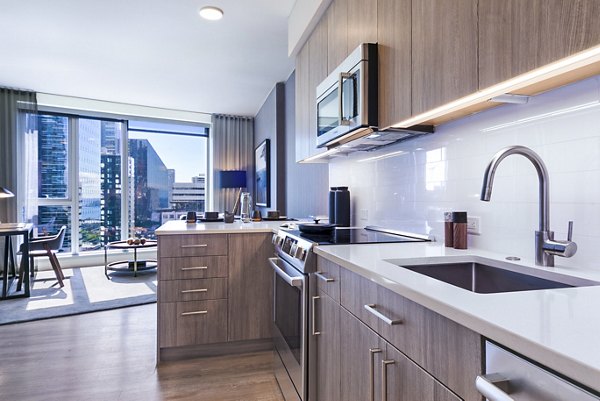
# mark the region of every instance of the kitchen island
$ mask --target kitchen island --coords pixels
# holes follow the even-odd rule
[[[271,349],[272,298],[273,294],[272,271],[268,264],[267,258],[273,255],[272,232],[278,229],[283,221],[243,223],[238,221],[231,224],[219,223],[206,223],[188,224],[184,221],[169,221],[157,230],[158,242],[158,321],[157,361],[191,357]]]

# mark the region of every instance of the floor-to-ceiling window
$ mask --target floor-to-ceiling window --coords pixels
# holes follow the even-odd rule
[[[27,194],[22,205],[22,220],[34,223],[36,235],[50,235],[56,233],[62,225],[68,226],[63,251],[76,253],[100,249],[102,244],[134,236],[154,238],[154,230],[166,221],[177,218],[186,210],[204,211],[206,196],[207,144],[208,127],[188,124],[169,124],[146,121],[128,121],[48,113],[26,115],[27,126],[24,135],[25,163],[22,176]]]

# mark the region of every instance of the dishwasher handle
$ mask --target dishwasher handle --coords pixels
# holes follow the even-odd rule
[[[507,388],[508,380],[501,375],[494,373],[496,374],[478,375],[476,379],[476,387],[479,392],[490,401],[516,401],[503,389]]]

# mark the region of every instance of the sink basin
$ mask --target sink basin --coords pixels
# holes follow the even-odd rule
[[[584,279],[553,273],[546,273],[554,279],[540,277],[486,264],[475,262],[441,263],[435,264],[417,264],[413,265],[401,264],[389,261],[401,267],[456,286],[472,292],[485,294],[563,288],[598,285],[599,283]],[[523,270],[534,270],[523,265]]]

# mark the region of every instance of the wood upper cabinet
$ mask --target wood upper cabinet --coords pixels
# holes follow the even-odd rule
[[[296,57],[295,74],[295,147],[296,161],[300,161],[307,157],[308,149],[308,143],[311,137],[309,130],[309,106],[310,102],[309,97],[309,51],[308,44],[305,44]]]
[[[600,14],[600,2],[596,0],[486,0],[479,3],[479,87],[484,88],[565,57],[572,54],[600,44],[600,24],[597,19]]]
[[[477,0],[417,0],[412,2],[412,114],[415,115],[474,92],[478,90],[477,50],[478,46],[477,23]]]
[[[377,0],[346,0],[348,5],[348,55],[362,43],[377,43],[377,31],[378,5]]]
[[[327,43],[327,74],[331,73],[349,54],[348,49],[348,0],[333,0],[326,14],[328,32]]]
[[[378,0],[377,7],[377,28],[379,67],[379,128],[386,128],[410,116],[411,112],[411,0]]]
[[[298,55],[296,61],[296,160],[300,161],[317,154],[322,153],[325,149],[316,149],[316,132],[317,128],[316,113],[316,88],[327,75],[327,36],[327,18],[322,18]]]
[[[315,331],[320,333],[316,335],[317,353],[317,381],[316,386],[317,400],[322,401],[340,401],[340,347],[340,313],[341,307],[337,302],[324,293],[320,292],[318,298],[314,300],[316,313],[316,324],[311,335],[315,335]]]
[[[272,233],[229,234],[229,274],[228,297],[228,341],[263,339],[271,338],[273,293],[273,272],[268,263],[268,259],[274,252],[271,241]]]

